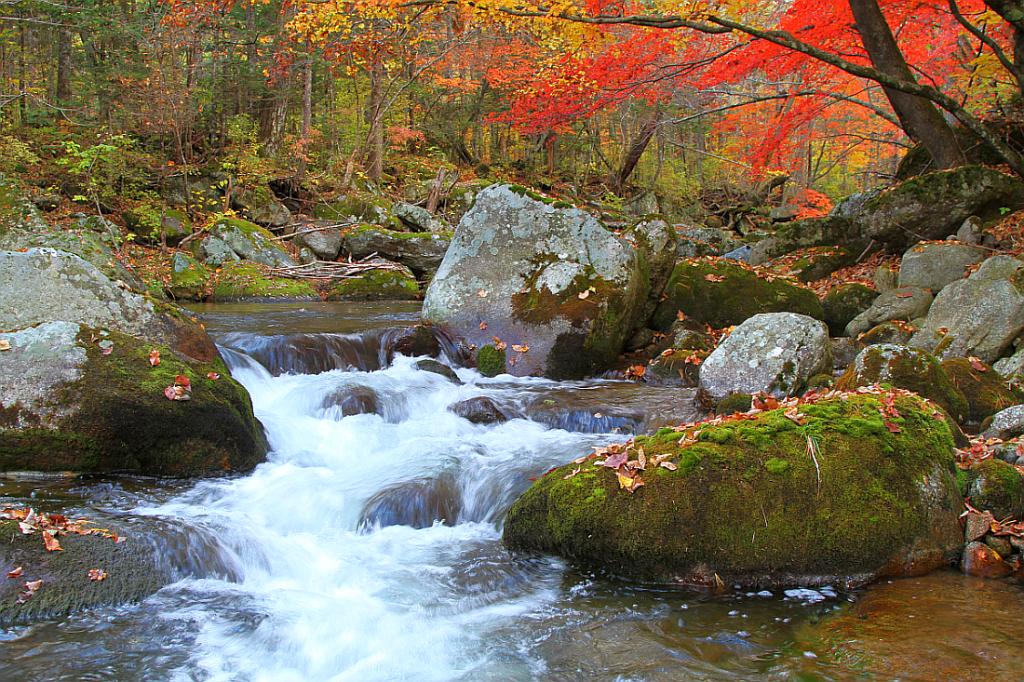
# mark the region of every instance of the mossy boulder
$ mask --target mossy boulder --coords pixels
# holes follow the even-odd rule
[[[216,301],[232,301],[245,300],[260,301],[283,300],[321,300],[315,288],[308,281],[274,276],[268,274],[263,266],[249,262],[229,262],[220,267],[213,276],[212,295]]]
[[[116,544],[112,539],[94,535],[63,534],[58,537],[63,551],[47,552],[39,533],[21,534],[16,520],[0,519],[0,560],[5,571],[18,567],[22,568],[22,575],[16,579],[5,578],[0,584],[0,626],[20,625],[46,619],[59,618],[90,607],[135,602],[148,596],[168,582],[170,577],[162,574],[152,545],[129,533],[126,541]],[[25,583],[42,580],[42,584],[30,599],[18,601],[25,588]],[[93,569],[105,570],[106,576],[102,581],[89,580],[89,571]],[[124,529],[103,524],[118,534],[125,535]]]
[[[654,311],[651,327],[666,332],[677,319],[677,312],[682,311],[688,318],[720,328],[739,324],[756,314],[771,312],[794,312],[818,319],[824,318],[823,308],[815,293],[809,289],[781,278],[771,279],[736,261],[710,258],[685,260],[676,265],[665,288],[664,299]]]
[[[477,370],[485,377],[493,377],[507,372],[507,362],[505,349],[500,350],[492,344],[483,345],[477,352],[476,359]]]
[[[525,189],[498,184],[481,192],[471,210],[462,218],[440,268],[427,289],[423,312],[424,318],[445,327],[469,345],[482,346],[497,338],[509,348],[508,372],[518,375],[542,375],[557,379],[590,376],[611,367],[633,332],[641,326],[653,283],[663,279],[662,261],[647,251],[649,245],[663,241],[653,232],[668,227],[653,221],[642,236],[635,231],[624,237],[614,233],[587,212],[535,197]],[[663,237],[666,244],[674,238],[670,234]]]
[[[1007,518],[1024,519],[1024,478],[1014,466],[994,457],[974,464],[968,473],[970,481],[967,492],[973,507],[983,511],[990,511],[997,520],[1002,520]]]
[[[278,228],[288,225],[292,219],[291,213],[266,185],[240,189],[232,195],[232,207],[240,210],[245,217],[253,222],[267,227]]]
[[[136,235],[135,240],[141,244],[156,245],[165,244],[169,246],[175,246],[192,233],[192,224],[187,214],[182,210],[152,203],[144,203],[121,214],[127,229]]]
[[[709,335],[700,331],[689,329],[679,329],[674,335],[672,345],[649,362],[645,375],[646,382],[661,385],[696,386],[699,381],[699,366],[715,348],[714,339]]]
[[[1004,379],[989,366],[976,360],[970,360],[962,357],[941,362],[941,366],[952,382],[964,395],[969,406],[968,415],[969,422],[979,424],[987,418],[1007,408],[1024,402],[1024,396],[1019,390],[1011,388]]]
[[[848,324],[859,315],[870,308],[872,304],[878,297],[879,293],[870,287],[859,283],[847,283],[834,288],[826,295],[822,302],[824,313],[824,319],[832,336],[842,336]]]
[[[401,224],[396,220],[392,221],[390,212],[391,206],[386,200],[366,192],[354,192],[346,196],[335,199],[329,202],[317,205],[314,209],[314,214],[316,218],[338,221],[347,220],[354,220],[358,222],[385,225],[401,230]]]
[[[251,469],[264,459],[267,445],[260,425],[255,419],[247,391],[233,379],[218,356],[203,362],[178,353],[166,345],[148,342],[113,330],[56,321],[5,335],[12,348],[0,356],[0,471],[126,472],[164,476],[214,475]],[[170,400],[164,393],[184,376],[191,381],[190,400]],[[150,361],[153,351],[160,353],[156,367]]]
[[[857,341],[866,346],[870,345],[887,344],[907,345],[916,329],[909,323],[901,321],[888,321],[877,325],[857,337]]]
[[[403,267],[398,269],[386,269],[369,271],[355,278],[337,281],[328,291],[327,300],[331,301],[340,300],[417,300],[420,296],[419,286],[411,271]]]
[[[895,397],[897,433],[886,426],[881,395],[850,395],[799,406],[800,420],[789,419],[782,409],[692,427],[682,432],[664,428],[653,436],[636,438],[626,448],[633,460],[643,448],[648,466],[641,474],[644,485],[631,493],[619,486],[614,470],[595,465],[594,458],[556,468],[540,478],[509,510],[502,539],[513,550],[557,553],[587,567],[640,580],[717,586],[737,584],[753,589],[787,584],[860,586],[882,577],[923,573],[951,562],[963,543],[957,516],[962,506],[954,478],[953,442],[948,428],[932,404],[904,393]],[[653,464],[664,457],[674,471]]]
[[[879,344],[866,347],[857,356],[854,362],[837,381],[837,387],[843,390],[853,390],[859,387],[875,385],[887,385],[914,392],[935,402],[960,424],[968,418],[970,408],[967,398],[951,379],[935,357],[922,350],[894,344]]]
[[[205,300],[209,294],[209,286],[213,275],[212,271],[186,252],[176,252],[171,260],[171,272],[170,279],[165,289],[168,296],[174,300],[199,301]]]
[[[749,412],[752,406],[752,396],[748,393],[734,393],[717,402],[714,407],[714,411],[716,415],[728,415]]]
[[[205,264],[216,267],[233,261],[245,260],[269,266],[293,266],[297,264],[293,257],[280,247],[268,230],[253,223],[236,218],[224,216],[218,219],[209,229],[209,235],[201,240],[194,243],[194,252]]]
[[[855,256],[842,247],[832,246],[818,246],[798,250],[783,257],[768,262],[765,266],[773,271],[789,277],[793,277],[802,282],[806,283],[825,278],[837,270],[849,264],[854,260]]]

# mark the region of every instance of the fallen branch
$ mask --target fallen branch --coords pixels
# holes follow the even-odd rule
[[[294,238],[301,235],[324,231],[332,229],[343,229],[357,224],[357,221],[345,221],[347,222],[336,223],[328,225],[310,227],[306,229],[296,231],[292,233],[278,236],[271,239],[273,241],[281,241]]]
[[[373,256],[353,262],[339,262],[319,261],[293,266],[271,267],[268,274],[279,277],[298,279],[321,279],[340,280],[357,278],[370,271],[404,271],[405,267],[396,263],[380,260],[370,260]]]

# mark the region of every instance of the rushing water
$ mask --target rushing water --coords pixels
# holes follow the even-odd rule
[[[969,581],[952,573],[868,590],[866,597],[817,593],[708,596],[687,592],[641,588],[579,573],[555,559],[509,555],[499,543],[503,513],[534,475],[646,424],[637,409],[646,389],[613,382],[560,383],[531,379],[484,379],[470,369],[457,369],[463,386],[416,368],[414,359],[387,352],[388,329],[416,318],[414,307],[308,304],[303,306],[220,306],[202,310],[235,375],[248,389],[272,447],[268,461],[246,476],[190,483],[123,480],[112,482],[4,483],[0,493],[10,499],[33,498],[36,505],[61,505],[94,518],[116,518],[162,538],[171,583],[140,604],[90,611],[71,618],[5,630],[0,648],[0,679],[235,680],[562,680],[929,679],[932,664],[948,679],[969,679],[951,670],[986,670],[985,679],[1014,679],[1024,595],[1017,586]],[[500,425],[474,425],[449,411],[450,404],[484,394],[518,417]],[[685,392],[649,394],[664,418],[690,415]],[[344,396],[363,395],[361,415],[339,408]],[[951,653],[948,639],[969,626],[972,635]]]

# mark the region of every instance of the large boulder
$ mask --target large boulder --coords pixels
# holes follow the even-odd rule
[[[1024,273],[1019,268],[1007,276],[1008,269],[1002,261],[986,268],[987,261],[970,277],[949,284],[939,292],[931,306],[922,329],[912,337],[911,344],[931,351],[942,358],[973,356],[990,363],[1000,358],[1013,342],[1024,330]],[[1018,267],[1024,266],[1019,260]]]
[[[914,287],[903,287],[886,291],[876,297],[869,308],[852,319],[845,328],[845,334],[854,338],[882,323],[892,321],[910,321],[923,316],[928,312],[933,300],[933,295],[926,289]]]
[[[61,320],[73,322],[96,328],[107,328],[137,337],[148,342],[169,345],[184,355],[203,361],[211,361],[217,357],[216,347],[204,331],[178,309],[151,300],[112,281],[93,265],[73,254],[49,249],[31,249],[25,252],[0,252],[0,330],[25,329],[46,322]]]
[[[226,262],[213,276],[211,292],[214,299],[218,301],[274,301],[319,300],[320,297],[313,285],[307,280],[281,277],[268,274],[265,267],[251,262],[236,262]]]
[[[828,331],[824,323],[806,316],[792,313],[767,313],[753,316],[734,330],[711,354],[700,366],[700,387],[707,396],[716,401],[735,393],[752,393],[763,391],[779,397],[794,395],[805,385],[808,379],[817,374],[830,371],[832,362]]]
[[[412,272],[408,269],[378,258],[377,262],[387,268],[376,270],[372,270],[355,277],[338,281],[331,286],[327,294],[327,301],[351,300],[417,300],[420,296],[419,286]]]
[[[421,277],[432,277],[441,263],[450,244],[450,238],[442,234],[408,233],[393,231],[371,225],[362,225],[347,230],[343,233],[341,250],[357,260],[369,257],[375,254],[381,257],[404,265]]]
[[[273,193],[269,188],[263,186],[244,189],[232,195],[232,206],[240,211],[249,220],[257,224],[273,228],[279,228],[288,225],[292,220],[291,212]]]
[[[399,221],[413,231],[431,233],[441,233],[451,230],[449,226],[424,208],[404,202],[397,202],[392,207],[392,212]]]
[[[979,424],[989,417],[1009,407],[1024,402],[1024,393],[1013,387],[989,366],[981,362],[976,358],[952,358],[941,363],[942,368],[955,386],[964,394],[969,406],[968,420],[975,424]]]
[[[839,379],[836,385],[842,390],[853,390],[860,387],[884,384],[911,391],[931,400],[940,406],[959,423],[968,419],[970,408],[967,398],[955,384],[935,357],[922,350],[894,344],[878,344],[866,347],[858,354],[853,363]]]
[[[264,459],[267,445],[245,389],[231,378],[219,356],[204,362],[176,353],[169,347],[112,330],[66,321],[51,321],[3,335],[11,349],[0,354],[0,471],[88,472],[93,473],[120,472],[165,476],[217,475],[251,469]],[[181,377],[188,377],[191,387],[188,400],[169,399],[165,392],[182,383]],[[149,360],[155,350],[161,361],[154,367]]]
[[[343,242],[343,234],[340,228],[334,226],[328,221],[322,221],[305,222],[296,232],[293,241],[300,248],[307,248],[320,260],[332,261],[337,258],[341,250]]]
[[[772,278],[736,261],[712,258],[700,258],[677,263],[665,288],[664,294],[653,315],[651,327],[666,332],[677,319],[680,312],[690,319],[719,328],[739,324],[755,314],[774,312],[793,312],[820,319],[825,315],[817,295],[812,290],[782,278]]]
[[[503,540],[511,549],[557,553],[589,568],[649,581],[754,588],[796,584],[858,586],[882,577],[918,574],[946,565],[958,554],[963,538],[957,517],[962,507],[954,476],[953,444],[949,428],[931,405],[913,395],[891,394],[893,413],[884,395],[848,395],[751,416],[743,415],[639,438],[620,448],[625,457],[612,451],[570,462],[543,475],[508,511]],[[613,456],[633,462],[618,468],[605,466]]]
[[[824,320],[829,327],[830,333],[834,336],[842,336],[848,324],[854,319],[869,309],[874,302],[879,296],[879,292],[861,283],[851,282],[836,287],[829,292],[822,301],[824,313]]]
[[[177,245],[192,232],[192,224],[187,214],[182,210],[152,203],[144,203],[122,213],[122,218],[126,227],[136,235],[135,240],[140,243],[150,245],[158,245],[165,244],[171,246]]]
[[[651,292],[651,282],[665,275],[655,269],[658,262],[649,260],[644,247],[634,245],[604,227],[596,218],[578,209],[558,206],[532,197],[525,190],[497,184],[481,192],[473,208],[462,218],[446,256],[427,291],[423,314],[426,319],[448,327],[469,344],[479,347],[494,343],[500,353],[508,351],[507,370],[517,375],[541,374],[554,378],[582,377],[605,369],[615,360],[633,330],[644,321],[640,319]]]
[[[900,287],[918,287],[937,292],[950,283],[967,276],[967,268],[984,260],[986,252],[978,247],[956,242],[920,243],[909,249],[904,255],[901,262],[898,282]]]
[[[208,236],[195,243],[196,255],[209,265],[216,267],[225,263],[243,260],[253,261],[264,265],[280,267],[297,265],[295,259],[280,247],[270,232],[253,223],[235,218],[223,217],[210,228]]]

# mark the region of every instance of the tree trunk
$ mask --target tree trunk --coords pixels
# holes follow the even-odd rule
[[[312,128],[312,101],[313,79],[313,56],[312,47],[307,40],[306,46],[308,55],[304,65],[303,76],[302,116],[300,137],[301,141],[301,155],[293,182],[296,192],[304,177],[307,165],[306,157],[308,153]]]
[[[70,104],[72,95],[71,85],[72,71],[72,33],[68,30],[63,28],[58,31],[57,52],[56,87],[55,95],[58,106],[64,106]]]
[[[638,163],[653,137],[659,124],[661,115],[660,109],[656,108],[649,119],[640,130],[630,144],[619,168],[610,179],[613,192],[618,195],[622,194],[629,178],[634,171]]]
[[[964,156],[958,145],[952,128],[935,105],[926,99],[889,88],[882,87],[903,128],[911,139],[923,145],[939,168],[950,168],[964,163]],[[850,0],[850,5],[862,43],[874,67],[885,75],[912,83],[917,82],[900,49],[876,0]]]
[[[367,104],[366,117],[369,128],[367,133],[365,153],[365,167],[368,177],[375,182],[379,181],[383,173],[384,143],[383,116],[385,81],[385,73],[383,65],[379,59],[375,59],[370,68],[370,91],[369,100]]]

